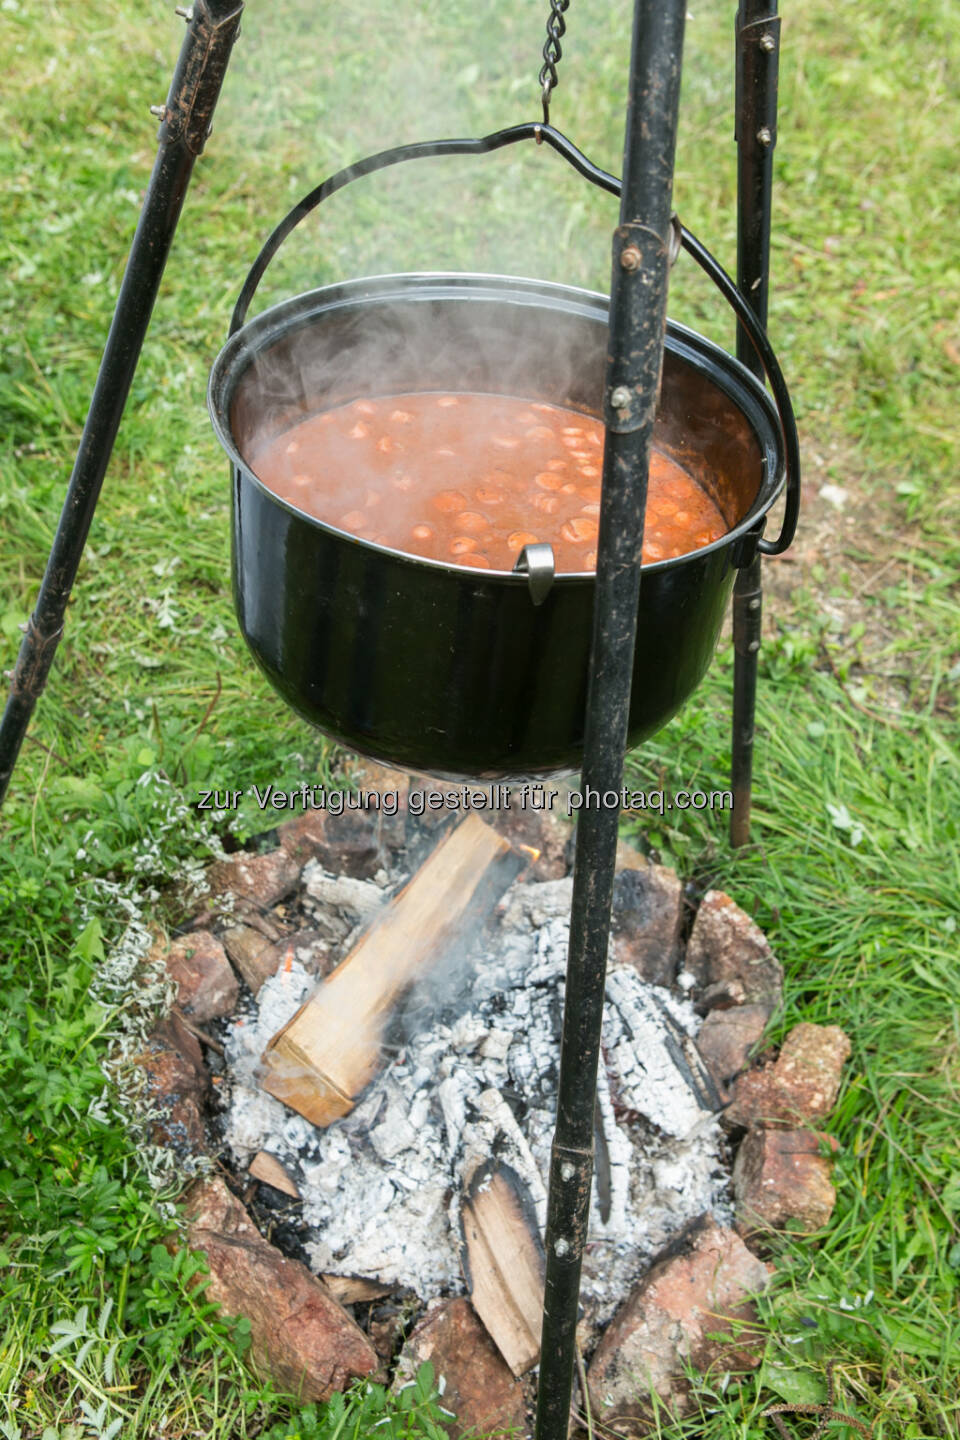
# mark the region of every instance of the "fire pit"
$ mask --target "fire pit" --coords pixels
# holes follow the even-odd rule
[[[368,1278],[427,1300],[460,1290],[462,1209],[473,1172],[488,1162],[508,1167],[532,1205],[538,1241],[546,1222],[546,1189],[557,1074],[572,880],[526,881],[521,876],[507,891],[498,914],[468,948],[466,935],[452,957],[413,988],[387,1032],[386,1063],[347,1116],[319,1128],[263,1090],[263,1053],[318,983],[296,950],[226,1031],[225,1046],[230,1089],[224,1139],[240,1171],[263,1150],[282,1163],[303,1200],[303,1244],[317,1273]],[[605,1063],[598,1092],[598,1157],[582,1294],[592,1325],[605,1323],[651,1256],[688,1221],[706,1211],[731,1219],[716,1093],[691,1043],[702,1022],[680,985],[653,986],[627,962],[609,973],[603,1038]],[[389,908],[387,892],[374,881],[341,883],[312,861],[303,873],[305,924],[322,931],[336,915],[373,922]]]
[[[341,1383],[381,1362],[402,1378],[450,1318],[479,1327],[468,1348],[469,1365],[495,1371],[507,1397],[490,1422],[522,1416],[539,1353],[547,1192],[571,899],[571,825],[497,787],[498,814],[465,819],[405,800],[408,795],[445,797],[453,787],[408,792],[404,776],[379,774],[398,803],[383,810],[310,810],[280,826],[280,850],[222,861],[210,874],[212,896],[166,955],[179,1003],[141,1068],[152,1079],[154,1137],[196,1151],[203,1126],[182,1086],[190,1055],[175,1056],[176,1024],[194,1029],[214,1076],[207,1139],[263,1229],[293,1260],[281,1260],[222,1189],[203,1201],[189,1242],[209,1253],[213,1299],[254,1322],[255,1357],[292,1387],[321,1398],[344,1355]],[[685,1280],[704,1315],[672,1319],[643,1361],[658,1365],[657,1394],[684,1407],[684,1363],[711,1364],[696,1328],[723,1334],[726,1316],[749,1317],[748,1293],[766,1284],[767,1270],[743,1244],[766,1225],[824,1225],[832,1205],[829,1166],[815,1132],[833,1103],[848,1042],[830,1027],[798,1026],[776,1064],[750,1068],[767,1020],[780,1003],[782,973],[761,932],[725,895],[711,891],[695,910],[676,875],[624,847],[615,888],[612,962],[607,976],[594,1133],[596,1161],[577,1335],[595,1397],[612,1394],[610,1418],[647,1403],[647,1391],[625,1363],[634,1312],[667,1266],[693,1267]],[[378,1049],[369,1079],[348,1095],[342,1038],[311,1025],[325,991],[348,1003],[342,977],[360,972],[372,944],[378,956],[375,1002],[363,984],[365,1015],[378,1015]],[[321,1341],[279,1343],[311,1296],[329,1312]],[[454,910],[456,943],[445,945],[417,893],[424,876],[441,912]],[[478,1416],[457,1386],[457,1360],[442,1347],[436,1361],[468,1419]],[[449,859],[466,840],[475,886],[464,895],[464,869]],[[421,944],[406,952],[404,912],[413,904]],[[296,1036],[299,1073],[270,1062]],[[369,1033],[355,1010],[342,1016],[347,1035]],[[740,1345],[735,1363],[760,1353]]]

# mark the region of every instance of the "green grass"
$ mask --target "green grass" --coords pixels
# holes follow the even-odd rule
[[[769,1436],[761,1410],[779,1399],[823,1399],[827,1363],[834,1362],[838,1406],[872,1424],[878,1440],[958,1434],[960,1198],[956,976],[960,794],[955,703],[959,650],[956,448],[958,132],[956,8],[946,0],[854,10],[809,0],[785,4],[770,328],[797,402],[808,472],[856,495],[865,522],[829,567],[812,558],[787,601],[770,606],[760,689],[753,847],[730,853],[722,817],[679,812],[647,826],[642,839],[703,884],[720,883],[766,927],[788,972],[787,1005],[774,1038],[799,1018],[843,1024],[855,1048],[831,1131],[839,1140],[836,1217],[818,1244],[782,1242],[761,1377],[702,1394],[701,1435]],[[330,1412],[298,1413],[242,1368],[243,1334],[214,1316],[160,1243],[170,1226],[169,1196],[151,1191],[136,1140],[118,1119],[100,1066],[123,1020],[98,976],[130,917],[161,919],[168,880],[217,844],[190,804],[200,786],[289,780],[332,764],[330,748],[283,707],[246,658],[229,605],[227,473],[204,416],[203,387],[248,263],[280,212],[331,169],[396,140],[476,132],[534,115],[543,7],[345,5],[330,19],[304,0],[249,7],[208,152],[198,166],[93,528],[59,654],[4,811],[0,883],[0,1261],[6,1268],[0,1308],[0,1432],[24,1439],[106,1434],[118,1418],[122,1436],[331,1436]],[[109,12],[68,0],[43,13],[23,3],[0,6],[0,53],[5,63],[0,173],[0,667],[10,666],[47,554],[155,145],[147,106],[163,98],[181,34],[168,9],[123,3]],[[494,268],[606,288],[613,208],[533,146],[480,162],[422,166],[357,184],[302,227],[264,286],[263,302],[333,278],[393,268]],[[733,269],[732,5],[696,7],[688,26],[675,200],[683,219]],[[601,164],[619,170],[627,51],[624,6],[573,9],[553,119]],[[630,762],[633,776],[685,787],[726,784],[731,662],[725,651],[684,713]],[[682,262],[674,273],[671,313],[724,341],[733,327],[701,278]],[[353,1399],[344,1426],[358,1435],[373,1424],[378,1396]]]

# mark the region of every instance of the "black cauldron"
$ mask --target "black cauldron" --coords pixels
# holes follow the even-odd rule
[[[494,393],[565,405],[600,416],[609,304],[603,295],[537,281],[485,275],[415,274],[355,280],[292,298],[259,315],[232,336],[213,366],[207,399],[216,432],[233,464],[233,592],[242,634],[271,683],[298,713],[354,750],[384,762],[448,778],[542,777],[579,768],[582,752],[594,577],[558,573],[544,596],[534,592],[533,576],[492,572],[410,556],[346,534],[299,511],[261,485],[249,463],[256,446],[312,413],[361,397],[434,390]],[[784,464],[780,425],[768,395],[746,368],[706,339],[671,322],[668,328],[655,442],[689,471],[716,501],[730,528],[722,539],[687,556],[643,566],[629,731],[632,746],[662,726],[693,692],[710,662],[742,549],[783,488]]]

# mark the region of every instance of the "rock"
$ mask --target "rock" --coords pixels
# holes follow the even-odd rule
[[[209,1082],[200,1041],[188,1028],[176,1011],[172,1010],[154,1030],[152,1040],[164,1047],[173,1049],[195,1070],[201,1090],[205,1090]]]
[[[731,1098],[730,1086],[733,1080],[746,1066],[751,1049],[761,1040],[767,1021],[767,1013],[763,1005],[745,1005],[726,1009],[713,1010],[706,1017],[697,1036],[696,1046],[723,1101]]]
[[[735,978],[710,984],[700,993],[694,1003],[694,1008],[699,1015],[705,1016],[715,1010],[724,1010],[743,1005],[746,1000],[746,991],[743,983]]]
[[[625,839],[621,838],[617,842],[615,866],[617,872],[631,869],[644,870],[651,864],[650,860],[644,853],[637,849]]]
[[[282,847],[270,852],[255,855],[242,851],[213,864],[207,872],[211,900],[223,901],[230,897],[237,901],[246,902],[266,911],[293,891],[299,878],[300,866],[287,850]]]
[[[528,806],[521,808],[515,800],[508,808],[484,812],[484,817],[491,826],[508,839],[517,848],[525,846],[540,852],[522,874],[525,881],[548,881],[560,879],[568,875],[572,866],[573,838],[574,831],[572,824],[554,811],[545,808],[541,810]]]
[[[202,1114],[202,1103],[209,1081],[199,1044],[176,1017],[171,1015],[156,1030],[136,1063],[145,1076],[146,1096],[155,1115],[151,1122],[151,1136],[155,1143],[167,1146],[182,1155],[201,1153],[206,1149],[206,1137]]]
[[[783,972],[762,931],[723,891],[708,891],[700,905],[687,946],[685,966],[702,988],[738,981],[743,988],[743,1003],[764,1005],[769,1018],[782,1001]]]
[[[631,965],[650,983],[665,986],[673,984],[677,970],[683,914],[683,887],[676,873],[669,868],[648,863],[624,870],[615,876],[612,913],[613,960]]]
[[[395,1390],[412,1379],[420,1365],[427,1361],[432,1362],[438,1386],[443,1381],[441,1405],[456,1417],[449,1427],[452,1436],[460,1436],[474,1429],[479,1435],[514,1426],[523,1435],[526,1425],[526,1407],[524,1387],[514,1376],[491,1340],[468,1300],[462,1297],[433,1303],[405,1342],[398,1364]]]
[[[205,1296],[218,1304],[225,1315],[248,1318],[251,1326],[251,1360],[270,1375],[276,1385],[297,1395],[303,1401],[324,1401],[355,1379],[377,1371],[378,1356],[359,1328],[318,1279],[300,1262],[286,1259],[258,1233],[244,1209],[218,1177],[199,1186],[190,1197],[188,1248],[205,1252],[210,1273]]]
[[[739,1230],[746,1236],[759,1229],[782,1229],[791,1221],[797,1222],[805,1234],[828,1224],[836,1199],[836,1193],[831,1180],[832,1160],[819,1152],[824,1141],[836,1150],[838,1144],[830,1137],[807,1130],[755,1130],[748,1133],[739,1147],[734,1165],[733,1178]]]
[[[338,815],[322,810],[310,810],[280,826],[278,834],[283,847],[300,862],[315,859],[330,873],[358,878],[370,878],[381,867],[380,816],[379,811],[346,809]]]
[[[630,1436],[648,1433],[654,1425],[653,1394],[676,1415],[690,1413],[697,1401],[684,1372],[686,1366],[703,1373],[713,1368],[724,1371],[754,1369],[762,1359],[763,1339],[755,1333],[728,1340],[734,1323],[754,1322],[757,1314],[748,1296],[766,1288],[772,1270],[748,1250],[739,1236],[705,1215],[687,1227],[635,1289],[603,1335],[589,1367],[588,1382],[594,1420],[600,1433]]]
[[[282,941],[278,944],[274,944],[256,928],[245,924],[228,929],[223,936],[223,942],[230,959],[252,992],[256,996],[264,982],[277,972],[284,960],[285,948]]]
[[[851,1049],[850,1040],[838,1026],[823,1026],[802,1022],[790,1031],[774,1064],[746,1071],[737,1078],[732,1086],[733,1100],[724,1115],[725,1122],[741,1126],[766,1125],[795,1126],[823,1120],[836,1104],[842,1077],[842,1069]]]
[[[322,852],[327,844],[327,814],[325,810],[310,808],[279,826],[277,832],[282,848],[292,856],[301,864]]]
[[[177,985],[177,1003],[185,1014],[200,1022],[230,1014],[236,1006],[239,992],[238,983],[220,941],[208,931],[198,930],[177,939],[171,944],[165,958],[167,970]]]

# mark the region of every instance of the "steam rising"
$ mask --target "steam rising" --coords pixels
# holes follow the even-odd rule
[[[538,76],[548,5],[535,0],[520,6],[475,7],[462,0],[432,7],[351,0],[335,9],[336,34],[329,33],[331,15],[302,0],[280,6],[249,7],[216,123],[219,136],[239,136],[252,153],[273,158],[260,192],[268,229],[295,200],[332,172],[371,152],[416,140],[484,134],[519,121],[540,119]],[[555,156],[531,143],[484,159],[417,162],[358,184],[323,205],[286,247],[269,294],[274,298],[322,283],[370,273],[447,268],[533,275],[601,288],[609,282],[609,234],[616,221],[616,202],[586,186]],[[606,0],[571,27],[555,99],[554,119],[607,168],[619,170],[625,109],[629,8]]]
[[[238,241],[235,289],[269,230],[296,199],[352,160],[389,146],[446,135],[478,135],[539,115],[538,71],[547,9],[538,3],[478,11],[461,0],[439,9],[351,0],[336,10],[337,35],[326,35],[323,16],[304,0],[246,16],[218,118],[218,133],[274,160],[258,186],[258,209],[270,218]],[[550,149],[530,142],[487,156],[419,160],[361,180],[329,199],[285,241],[251,310],[322,285],[367,275],[436,270],[533,276],[603,291],[609,288],[610,234],[617,222],[617,202],[582,181]],[[581,340],[558,334],[553,324],[533,322],[521,342],[469,318],[462,335],[438,334],[425,313],[406,301],[338,320],[336,343],[325,349],[306,333],[258,356],[234,420],[239,444],[247,459],[257,443],[311,412],[353,399],[428,388],[477,389],[560,403],[570,399],[597,414],[603,370],[603,343],[586,357]],[[552,117],[595,160],[615,173],[620,169],[627,90],[630,8],[607,2],[571,20]],[[730,522],[746,507],[730,507],[713,491]]]
[[[347,306],[322,311],[310,324],[291,329],[274,345],[258,350],[241,384],[232,411],[232,425],[241,452],[256,472],[257,449],[300,418],[351,400],[447,388],[575,405],[596,412],[599,406],[605,332],[601,315],[585,325],[559,309],[547,309],[529,287],[518,287],[504,297],[479,284],[469,290],[431,281],[432,300],[423,286],[382,281],[350,287]],[[285,459],[287,480],[299,467],[295,454]],[[361,490],[369,476],[355,473],[350,485]]]

